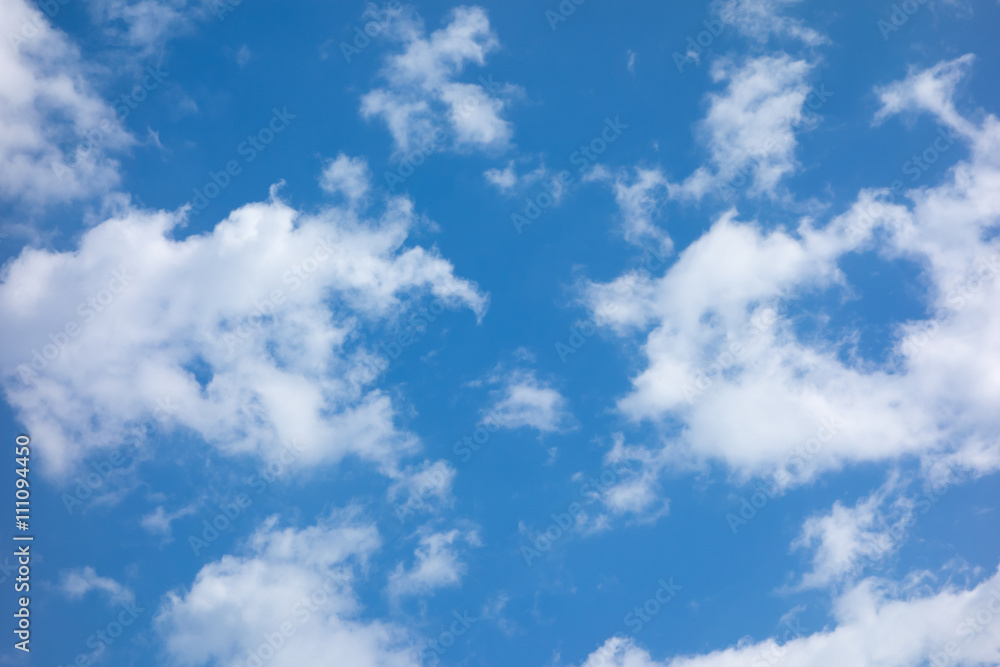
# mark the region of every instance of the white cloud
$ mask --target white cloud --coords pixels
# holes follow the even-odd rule
[[[524,427],[536,429],[542,432],[555,432],[566,429],[571,418],[567,408],[567,401],[558,391],[536,377],[533,371],[515,370],[504,375],[491,378],[491,382],[503,384],[497,399],[487,411],[488,421],[502,428],[514,429]]]
[[[726,60],[717,61],[712,68],[713,81],[727,81],[726,91],[708,95],[709,110],[699,126],[699,133],[710,153],[711,166],[699,168],[681,183],[670,183],[670,196],[682,199],[700,199],[715,189],[716,194],[729,199],[733,192],[746,187],[750,194],[775,196],[780,181],[795,170],[796,131],[808,126],[808,118],[803,106],[812,88],[807,79],[813,67],[809,62],[783,54],[755,57],[740,65]]]
[[[516,170],[515,162],[512,159],[505,168],[501,170],[496,168],[487,170],[484,174],[485,179],[503,192],[510,192],[520,180]]]
[[[453,504],[452,487],[457,471],[450,462],[444,460],[432,461],[424,461],[418,466],[408,467],[390,487],[388,493],[390,500],[396,503],[395,516],[402,522],[414,512],[423,511],[434,511]]]
[[[616,473],[613,482],[599,491],[601,503],[615,516],[631,516],[637,523],[647,523],[654,522],[669,512],[669,500],[660,497],[658,473],[662,466],[655,460],[655,456],[644,450],[626,445],[622,434],[614,434],[614,447],[605,455],[605,469],[609,468]]]
[[[781,14],[786,7],[799,4],[802,0],[726,0],[716,3],[716,13],[725,23],[734,25],[739,32],[760,42],[766,42],[773,37],[788,37],[796,39],[810,46],[816,46],[829,41],[824,36],[807,26],[801,21]]]
[[[107,595],[112,604],[127,603],[134,600],[134,593],[130,588],[111,578],[98,576],[93,567],[86,567],[62,573],[60,589],[71,598],[80,598],[92,591],[100,591]]]
[[[519,173],[518,162],[523,162],[528,160],[510,160],[503,169],[492,168],[484,172],[484,178],[506,196],[511,197],[522,197],[530,189],[539,186],[536,191],[540,191],[542,187],[551,196],[554,205],[558,205],[568,190],[568,179],[565,172],[554,174],[547,168],[542,160],[536,168],[523,173]]]
[[[140,525],[151,534],[163,536],[168,542],[172,537],[172,523],[178,519],[193,514],[197,511],[198,503],[193,503],[172,512],[166,511],[163,506],[157,506],[154,511],[143,516],[140,521]]]
[[[265,664],[279,667],[325,663],[333,654],[346,664],[364,666],[408,667],[419,662],[419,641],[398,625],[364,618],[354,590],[356,572],[381,545],[376,527],[362,521],[355,511],[344,511],[301,530],[277,528],[273,517],[254,534],[244,555],[229,555],[202,567],[189,590],[169,594],[154,620],[173,665],[246,664],[252,654]]]
[[[635,177],[629,180],[626,174],[620,173],[614,177],[613,189],[622,220],[625,241],[640,245],[651,240],[656,247],[657,254],[671,252],[672,242],[667,233],[657,223],[657,216],[668,193],[668,181],[658,169],[635,168]],[[610,173],[596,172],[593,179],[611,179]]]
[[[252,56],[249,47],[243,43],[235,53],[235,60],[240,67],[244,67],[250,60]]]
[[[906,79],[875,89],[882,105],[875,116],[875,123],[879,124],[887,118],[905,111],[925,111],[939,117],[941,121],[968,137],[972,137],[978,134],[974,125],[962,117],[954,106],[954,97],[957,86],[974,62],[975,58],[971,53],[950,61],[944,61],[929,69],[921,70],[911,67]]]
[[[426,36],[419,20],[400,18],[393,22],[391,32],[403,42],[403,51],[388,58],[383,74],[389,87],[373,89],[362,97],[361,112],[364,118],[380,117],[389,128],[398,151],[405,153],[417,148],[433,151],[451,144],[456,148],[502,148],[507,146],[513,132],[511,124],[501,116],[507,105],[507,98],[517,93],[517,88],[509,85],[499,85],[481,77],[479,84],[455,81],[469,63],[484,66],[486,55],[499,48],[499,41],[491,29],[486,11],[481,7],[462,7],[453,10],[449,25]]]
[[[320,185],[326,191],[332,193],[342,193],[352,204],[362,200],[368,192],[371,175],[366,160],[362,158],[352,158],[341,152],[335,160],[328,161],[320,177]]]
[[[660,279],[631,272],[609,283],[590,285],[585,293],[597,322],[624,336],[646,334],[641,351],[648,364],[632,381],[632,390],[617,403],[621,413],[634,420],[678,424],[680,428],[649,450],[647,459],[657,467],[721,460],[740,476],[775,475],[780,486],[805,482],[820,472],[856,462],[886,461],[909,455],[920,457],[926,470],[935,465],[982,474],[1000,468],[999,418],[994,407],[1000,399],[1000,352],[994,343],[1000,336],[1000,314],[992,306],[1000,296],[1000,242],[988,234],[1000,222],[1000,200],[994,195],[1000,185],[1000,121],[990,115],[968,132],[969,159],[958,163],[939,185],[906,192],[910,206],[885,201],[889,192],[862,191],[851,208],[823,226],[804,218],[795,230],[764,230],[755,222],[738,222],[735,210],[722,215],[703,236],[686,248]],[[849,341],[805,342],[796,334],[792,317],[799,300],[818,289],[850,289],[837,265],[845,255],[874,248],[887,258],[904,257],[915,262],[931,286],[926,297],[933,319],[900,324],[893,343],[897,363],[884,365],[840,354]],[[942,121],[960,129],[968,120],[953,118],[949,100],[906,92],[927,77],[913,74],[893,89],[893,110],[935,109]]]
[[[399,458],[416,450],[415,438],[394,428],[394,408],[388,395],[369,386],[375,378],[365,362],[373,352],[360,337],[361,326],[387,325],[417,299],[431,294],[452,307],[467,306],[481,317],[487,300],[474,285],[455,276],[449,263],[432,250],[404,245],[412,227],[421,222],[408,198],[388,198],[378,218],[360,218],[357,211],[329,207],[304,215],[275,198],[237,209],[210,231],[176,240],[186,214],[128,209],[84,232],[76,249],[61,252],[28,247],[4,267],[0,289],[0,315],[5,322],[0,363],[8,399],[35,438],[46,441],[41,463],[49,473],[66,473],[86,454],[118,443],[127,425],[152,417],[158,402],[167,399],[179,407],[170,424],[193,433],[228,454],[246,453],[265,456],[280,443],[295,442],[302,448],[296,467],[335,461],[352,454],[377,464],[386,474],[395,475]]]
[[[828,514],[812,516],[804,522],[801,533],[792,544],[794,548],[814,549],[812,570],[804,574],[798,588],[803,589],[828,587],[858,573],[865,565],[883,560],[895,550],[913,517],[913,504],[901,497],[890,503],[889,498],[897,485],[893,477],[882,488],[860,500],[851,508],[836,501]]]
[[[214,16],[220,18],[232,10],[232,5],[225,0],[90,0],[90,5],[95,19],[106,31],[120,42],[137,52],[141,58],[159,54],[170,39],[193,31],[197,23]]]
[[[963,590],[948,586],[933,594],[920,596],[905,590],[895,591],[882,582],[871,579],[865,580],[835,599],[833,607],[834,628],[780,642],[774,639],[738,645],[706,654],[655,660],[631,639],[614,637],[589,656],[583,667],[742,667],[749,664],[778,664],[789,667],[839,667],[843,665],[901,667],[923,664],[979,665],[998,663],[1000,657],[1000,573],[971,589]]]
[[[415,551],[415,562],[408,570],[401,562],[389,577],[388,590],[393,598],[414,595],[427,595],[437,588],[457,586],[466,572],[467,567],[460,557],[458,549],[463,542],[469,546],[478,547],[481,543],[475,530],[464,531],[456,529],[447,532],[437,533],[422,529],[419,541],[419,545]]]
[[[585,504],[600,503],[603,509],[590,513],[583,511],[576,517],[576,528],[582,536],[594,535],[611,529],[616,520],[624,520],[625,525],[650,524],[669,514],[670,500],[662,497],[660,491],[662,486],[659,474],[663,467],[656,454],[642,448],[626,445],[624,435],[616,432],[613,436],[614,445],[605,455],[600,473],[590,476],[580,471],[571,476],[574,482],[583,482],[579,489],[581,495],[587,499]],[[537,536],[522,526],[522,532],[533,542]]]
[[[119,181],[118,163],[107,156],[133,145],[135,141],[122,127],[112,108],[93,91],[85,76],[86,70],[78,50],[63,33],[52,28],[46,17],[31,4],[22,0],[0,0],[0,31],[8,42],[0,51],[0,197],[39,205],[60,202],[102,193],[116,186]]]

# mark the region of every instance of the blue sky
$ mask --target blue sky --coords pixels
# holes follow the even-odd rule
[[[721,0],[710,3],[288,3],[215,0],[0,0],[0,283],[2,434],[31,436],[31,653],[3,644],[1,664],[255,667],[311,664],[668,667],[1000,664],[1000,539],[996,520],[1000,458],[1000,246],[1000,92],[994,84],[1000,4],[984,0],[819,3],[796,0]],[[13,556],[0,557],[0,606],[15,612]]]

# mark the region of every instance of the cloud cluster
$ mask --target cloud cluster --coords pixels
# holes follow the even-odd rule
[[[28,247],[4,267],[0,291],[0,316],[6,322],[0,364],[8,399],[35,438],[45,444],[42,463],[49,472],[67,472],[77,460],[97,449],[116,446],[126,425],[151,417],[163,400],[179,407],[171,417],[173,427],[190,431],[224,452],[265,456],[291,441],[301,448],[298,467],[355,455],[378,465],[387,474],[395,475],[399,458],[415,449],[414,437],[396,430],[390,396],[374,388],[364,330],[393,323],[415,300],[432,295],[448,307],[466,306],[481,317],[487,298],[472,284],[455,276],[451,264],[431,249],[405,245],[410,230],[421,222],[408,198],[396,197],[384,201],[380,212],[367,217],[352,208],[327,207],[306,215],[287,206],[273,193],[269,201],[241,206],[209,232],[179,238],[186,212],[156,212],[129,208],[83,233],[76,248],[64,252]]]
[[[795,230],[767,229],[755,221],[740,222],[735,211],[724,213],[703,236],[686,248],[661,278],[628,273],[609,283],[591,283],[585,292],[597,322],[624,336],[643,335],[646,368],[632,379],[632,390],[618,402],[619,411],[634,421],[677,422],[682,428],[643,457],[659,468],[681,460],[720,460],[742,476],[780,473],[784,484],[805,482],[820,472],[854,462],[893,460],[904,455],[920,456],[928,468],[939,464],[980,474],[1000,468],[999,421],[993,406],[1000,397],[1000,351],[996,346],[1000,317],[993,305],[1000,294],[1000,247],[991,232],[1000,220],[1000,204],[994,194],[1000,181],[1000,123],[989,115],[978,126],[958,115],[950,95],[954,72],[970,62],[963,58],[908,77],[882,90],[882,118],[903,111],[928,111],[965,139],[971,156],[953,167],[940,185],[907,191],[911,206],[886,201],[888,191],[863,191],[849,209],[821,226],[807,218]],[[886,364],[840,355],[841,341],[805,342],[795,331],[787,310],[817,290],[850,288],[838,265],[844,256],[874,248],[885,258],[906,258],[919,266],[930,287],[926,297],[932,319],[900,323],[893,340],[893,363]]]

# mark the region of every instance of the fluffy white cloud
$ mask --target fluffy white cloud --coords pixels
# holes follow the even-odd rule
[[[795,170],[796,131],[808,126],[809,120],[804,105],[812,89],[807,79],[813,67],[808,61],[781,54],[752,58],[739,65],[727,60],[717,61],[712,68],[713,81],[728,83],[725,91],[708,95],[709,110],[699,126],[699,133],[710,154],[711,166],[699,168],[682,182],[669,184],[670,196],[683,199],[700,199],[713,191],[727,199],[745,187],[750,194],[774,196],[781,180]]]
[[[420,532],[419,545],[415,551],[415,561],[411,568],[405,568],[401,562],[389,577],[388,590],[393,598],[411,595],[425,595],[438,588],[458,585],[466,572],[467,567],[460,557],[459,550],[462,542],[469,546],[477,547],[481,545],[477,532],[473,530],[464,531],[456,529],[447,532],[435,533],[425,529]]]
[[[112,108],[94,92],[87,80],[79,51],[62,32],[53,29],[45,15],[25,0],[0,0],[0,32],[8,43],[0,51],[0,197],[38,205],[69,200],[104,192],[119,183],[118,163],[107,156],[133,145],[134,140],[122,127]]]
[[[404,153],[419,147],[427,152],[453,145],[457,148],[501,148],[507,145],[513,133],[511,124],[501,117],[509,97],[518,91],[514,86],[497,84],[481,77],[479,84],[456,81],[469,62],[484,66],[486,55],[499,47],[499,41],[491,29],[486,11],[481,7],[463,7],[453,10],[450,23],[426,37],[422,23],[416,19],[399,18],[390,25],[390,32],[403,42],[403,51],[388,58],[383,74],[389,86],[375,89],[362,96],[361,111],[364,118],[382,118],[393,136],[397,150]]]
[[[407,198],[388,198],[378,218],[360,218],[357,210],[332,207],[305,215],[280,202],[272,190],[271,200],[238,208],[211,231],[178,239],[186,214],[129,209],[83,233],[75,249],[63,252],[28,247],[4,267],[0,289],[0,316],[5,321],[0,366],[8,399],[35,438],[47,444],[39,453],[47,472],[67,472],[75,461],[96,449],[116,446],[128,424],[150,418],[165,400],[176,406],[167,423],[192,432],[227,453],[266,455],[292,441],[301,449],[295,466],[335,461],[352,454],[377,464],[386,474],[396,474],[398,458],[416,449],[414,438],[394,428],[391,398],[372,386],[371,350],[361,335],[364,328],[392,323],[415,300],[431,294],[450,306],[467,306],[481,317],[487,301],[474,285],[453,275],[451,264],[430,249],[404,245],[411,228],[420,222]]]
[[[403,628],[392,624],[361,619],[362,609],[353,590],[357,571],[381,545],[376,527],[362,521],[355,511],[344,511],[304,529],[279,529],[273,517],[254,534],[244,555],[228,555],[203,567],[189,590],[170,593],[154,620],[173,664],[183,665],[222,664],[253,664],[252,655],[265,664],[277,667],[325,663],[333,655],[346,664],[364,667],[408,667],[419,662],[419,641]]]
[[[971,589],[963,590],[948,586],[933,594],[919,595],[907,590],[893,590],[889,585],[874,579],[865,580],[835,599],[833,608],[834,628],[789,639],[781,643],[774,639],[744,644],[702,655],[678,657],[657,661],[630,639],[619,637],[609,639],[583,663],[582,667],[737,667],[780,664],[789,667],[838,667],[844,665],[863,667],[909,667],[913,665],[969,665],[996,664],[1000,656],[1000,573]]]
[[[628,242],[640,245],[650,241],[655,247],[657,254],[671,252],[672,242],[668,234],[657,223],[657,215],[668,193],[669,184],[661,172],[656,169],[636,168],[634,178],[629,179],[625,173],[619,173],[613,178],[612,185],[617,205],[621,214],[624,238]],[[591,180],[612,180],[611,173],[598,169],[590,176]]]
[[[336,158],[328,162],[324,168],[320,178],[320,185],[327,192],[341,194],[353,203],[361,201],[368,192],[370,179],[370,172],[368,168],[367,161],[362,158],[353,158],[341,153]]]
[[[979,126],[954,115],[946,81],[956,65],[939,66],[882,90],[888,112],[930,110],[967,142],[971,157],[953,167],[940,185],[905,192],[911,206],[891,202],[888,191],[863,191],[850,209],[821,226],[807,218],[794,230],[764,230],[755,222],[738,222],[735,210],[722,215],[704,235],[684,250],[661,278],[631,272],[607,284],[591,284],[586,293],[597,322],[623,335],[645,334],[642,351],[648,363],[617,407],[630,419],[679,424],[680,430],[637,459],[656,466],[719,459],[741,476],[773,474],[780,486],[805,481],[820,472],[854,462],[891,460],[904,455],[920,456],[926,467],[965,468],[977,474],[1000,469],[1000,420],[994,407],[1000,399],[1000,313],[992,306],[1000,296],[1000,243],[990,233],[1000,221],[1000,150],[1000,121],[987,115]],[[887,366],[839,354],[846,341],[805,342],[796,334],[791,317],[799,299],[818,289],[850,288],[837,265],[844,255],[874,248],[887,257],[906,257],[920,267],[931,286],[926,298],[934,318],[901,324],[895,337],[895,361]]]
[[[556,432],[566,428],[571,417],[567,409],[567,401],[558,391],[536,377],[534,372],[523,370],[514,370],[502,376],[494,376],[490,381],[503,385],[496,400],[487,412],[486,421],[502,428],[516,429],[522,427],[534,428],[542,432]]]
[[[898,481],[892,477],[881,489],[860,500],[851,508],[836,501],[828,514],[812,516],[804,522],[800,536],[792,543],[794,548],[814,548],[813,569],[804,575],[798,587],[802,589],[827,587],[859,572],[865,565],[882,560],[894,551],[912,521],[914,504],[904,497],[891,498]]]
[[[515,162],[511,160],[504,169],[490,169],[484,172],[484,176],[488,182],[495,186],[502,192],[506,193],[512,191],[515,187],[522,179],[517,173]]]

